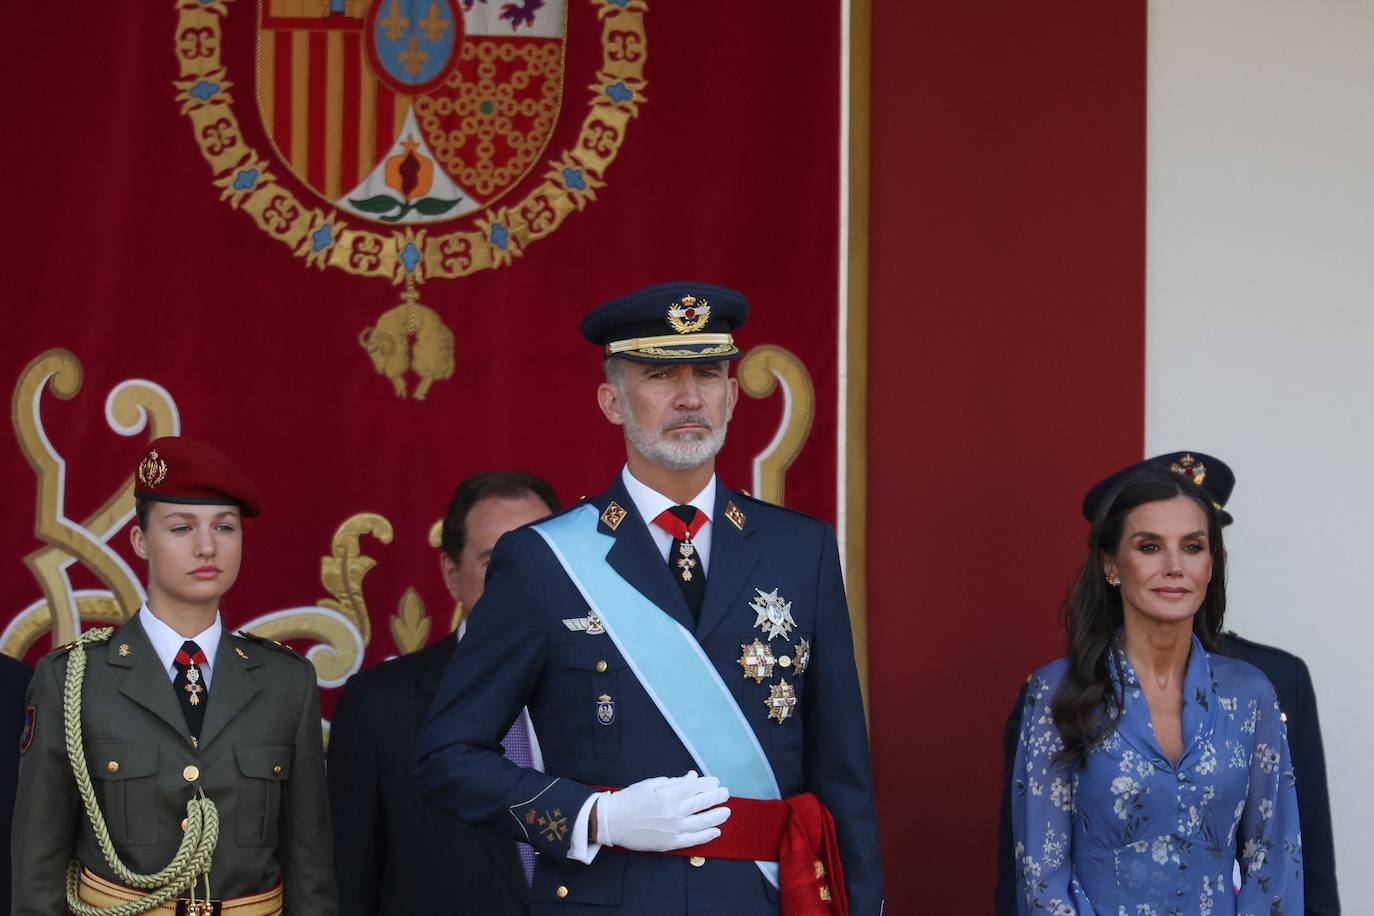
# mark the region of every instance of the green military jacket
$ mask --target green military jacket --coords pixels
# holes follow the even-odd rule
[[[70,651],[89,652],[83,690],[82,726],[88,767],[113,843],[127,868],[148,874],[165,868],[180,844],[187,802],[198,785],[219,809],[220,833],[209,876],[212,897],[222,899],[263,892],[283,881],[285,913],[300,916],[338,913],[317,684],[313,665],[281,646],[227,633],[221,638],[212,669],[213,678],[199,744],[193,743],[171,682],[136,616],[105,642]],[[119,881],[106,862],[83,810],[66,752],[61,700],[68,652],[60,650],[39,661],[27,695],[33,718],[21,760],[13,826],[13,916],[65,915],[65,872],[71,858],[108,880]]]

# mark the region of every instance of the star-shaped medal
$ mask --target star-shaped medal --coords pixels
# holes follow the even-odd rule
[[[760,628],[770,641],[779,637],[787,638],[795,623],[790,611],[791,602],[779,597],[777,587],[768,593],[756,588],[756,594],[750,606],[758,614],[754,626]]]
[[[745,678],[752,678],[756,684],[772,676],[776,660],[770,648],[756,638],[750,645],[741,644],[742,654],[737,663],[743,668]]]
[[[778,683],[770,686],[770,696],[764,699],[764,703],[768,710],[768,718],[775,720],[780,724],[786,721],[792,714],[797,704],[796,694],[791,684],[780,678]]]

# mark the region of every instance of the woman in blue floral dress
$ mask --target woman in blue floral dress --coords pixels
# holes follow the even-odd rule
[[[1023,913],[1113,916],[1270,916],[1303,914],[1301,845],[1291,759],[1274,690],[1263,674],[1247,663],[1208,652],[1221,630],[1225,607],[1225,553],[1218,511],[1186,468],[1149,467],[1134,472],[1105,494],[1096,511],[1087,556],[1065,603],[1069,653],[1037,671],[1030,680],[1014,773],[1013,826]],[[1232,884],[1239,863],[1240,888]]]

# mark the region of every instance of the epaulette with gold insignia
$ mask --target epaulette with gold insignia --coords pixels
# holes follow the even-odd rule
[[[236,631],[234,635],[252,642],[278,650],[297,658],[302,657],[292,647],[282,642],[255,634],[245,630]]]

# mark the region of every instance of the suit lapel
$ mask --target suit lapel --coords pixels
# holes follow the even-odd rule
[[[120,692],[162,719],[190,743],[191,737],[184,715],[177,701],[171,679],[158,658],[136,615],[116,632],[108,643],[106,660],[111,665],[128,669],[128,674],[119,685]],[[124,646],[128,651],[121,655]]]
[[[208,745],[251,700],[261,689],[250,670],[262,664],[256,659],[257,652],[245,652],[241,656],[234,648],[244,646],[243,641],[226,632],[221,638],[216,655],[206,712],[199,743],[202,748]],[[254,647],[260,652],[262,647]]]
[[[683,593],[669,574],[666,561],[660,554],[633,502],[626,491],[618,474],[612,486],[592,503],[601,515],[597,530],[616,539],[606,558],[611,567],[637,590],[690,632],[695,627]],[[625,514],[613,528],[606,519],[616,517],[606,511],[613,501]]]
[[[718,479],[714,511],[711,519],[712,529],[709,571],[699,626],[696,632],[699,641],[704,641],[711,631],[733,610],[743,613],[742,606],[736,608],[736,600],[759,559],[759,550],[749,541],[753,532],[746,516],[737,508],[727,516],[727,509],[734,500],[734,496]],[[730,515],[742,522],[738,525],[732,521]]]

